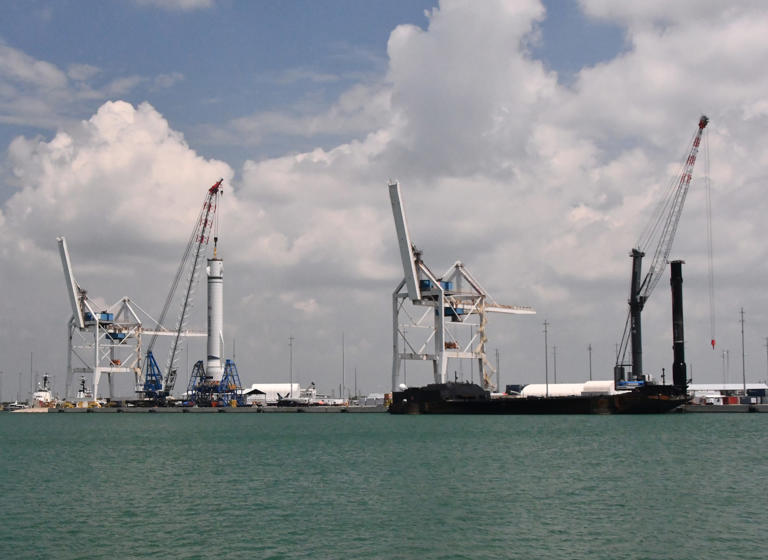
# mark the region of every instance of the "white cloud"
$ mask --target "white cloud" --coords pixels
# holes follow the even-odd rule
[[[101,70],[99,68],[92,65],[84,64],[73,64],[68,68],[67,74],[70,79],[77,81],[85,81],[99,74]]]
[[[192,11],[202,9],[208,9],[215,6],[215,0],[134,0],[138,5],[145,6],[151,6],[170,11]]]
[[[673,23],[690,23],[699,20],[706,20],[714,23],[720,20],[729,20],[744,14],[760,14],[764,9],[764,3],[760,0],[740,0],[725,3],[718,0],[680,0],[671,3],[664,0],[651,0],[636,3],[616,2],[609,0],[578,0],[587,15],[634,25],[643,25],[652,24],[663,25]]]
[[[51,89],[62,88],[67,85],[67,77],[63,72],[48,62],[37,60],[16,49],[0,44],[0,73],[10,79],[28,84],[32,86]]]
[[[79,120],[76,116],[82,112],[85,106],[91,107],[94,100],[101,102],[111,98],[119,98],[135,91],[144,84],[152,84],[156,88],[168,88],[182,80],[184,76],[176,71],[151,77],[135,75],[112,78],[104,83],[97,83],[98,79],[106,77],[103,69],[87,64],[71,64],[65,72],[52,63],[34,58],[19,50],[0,43],[0,123],[37,127],[47,130],[53,130],[65,126],[71,126]]]
[[[9,148],[9,161],[14,181],[20,189],[5,205],[6,225],[15,234],[46,248],[56,236],[66,232],[74,244],[93,238],[94,226],[114,232],[114,243],[122,250],[134,254],[153,238],[155,245],[177,244],[184,240],[197,208],[196,197],[185,204],[185,193],[191,184],[204,188],[201,181],[214,183],[221,175],[228,179],[233,175],[225,163],[204,160],[189,148],[180,134],[170,129],[167,122],[147,103],[136,108],[124,102],[108,102],[89,120],[66,132],[62,130],[49,142],[34,139],[16,138]]]
[[[155,86],[163,89],[171,87],[184,79],[184,74],[177,72],[173,72],[168,74],[162,74],[158,75],[154,78],[154,82]]]
[[[314,106],[306,108],[302,112],[268,111],[234,119],[224,127],[207,127],[207,134],[215,139],[217,143],[258,146],[266,139],[276,135],[303,138],[313,138],[325,135],[332,135],[336,137],[361,135],[385,125],[388,121],[390,113],[390,90],[384,87],[358,84],[345,91],[332,106],[321,112],[317,112]]]
[[[285,85],[303,81],[308,81],[312,83],[325,83],[339,81],[339,76],[328,73],[317,72],[311,69],[299,68],[294,68],[280,72],[273,77],[267,80],[278,85]]]

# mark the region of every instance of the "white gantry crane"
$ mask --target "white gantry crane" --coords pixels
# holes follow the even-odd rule
[[[102,374],[107,374],[110,398],[114,397],[114,383],[113,374],[133,374],[136,387],[142,386],[142,335],[147,334],[155,336],[205,336],[206,333],[185,330],[181,332],[167,330],[160,325],[154,330],[143,329],[141,316],[150,317],[137,304],[127,297],[123,297],[105,309],[99,309],[94,302],[87,297],[87,292],[75,280],[66,239],[57,238],[68,297],[72,310],[72,316],[68,322],[68,348],[65,398],[72,397],[73,380],[75,373],[92,381],[92,400],[98,399],[98,387]]]
[[[102,374],[106,374],[108,378],[110,397],[112,397],[114,388],[112,375],[119,373],[133,373],[137,383],[141,372],[141,321],[130,299],[125,296],[104,310],[97,310],[94,303],[88,299],[86,291],[77,284],[72,269],[67,243],[64,237],[57,238],[67,291],[73,314],[68,323],[68,351],[65,396],[70,397],[74,373],[91,377],[93,399],[97,399],[98,385]]]
[[[390,182],[388,186],[403,268],[404,276],[393,293],[393,350],[392,391],[398,390],[401,366],[404,360],[432,361],[435,383],[446,383],[448,359],[475,360],[478,366],[478,377],[486,391],[495,389],[491,376],[495,371],[485,354],[487,313],[531,315],[536,313],[531,307],[502,305],[493,300],[461,262],[457,261],[439,278],[422,262],[421,253],[412,244],[407,224],[399,182]]]

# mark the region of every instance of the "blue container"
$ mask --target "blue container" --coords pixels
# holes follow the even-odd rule
[[[464,315],[466,311],[462,308],[460,308],[456,309],[451,307],[445,307],[444,310],[444,315],[448,317],[454,317],[460,315]]]
[[[419,281],[419,286],[421,290],[429,290],[433,288],[432,282],[428,279],[423,279]]]
[[[446,282],[441,282],[441,286],[442,286],[444,290],[451,290],[453,289],[453,285],[452,282]]]

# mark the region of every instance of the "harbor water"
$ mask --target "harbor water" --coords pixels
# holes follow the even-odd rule
[[[764,491],[768,482],[766,451],[767,414],[619,416],[392,416],[385,414],[226,414],[204,415],[146,414],[20,414],[0,413],[0,487],[4,521],[0,525],[0,551],[5,558],[397,558],[742,559],[767,557],[765,532],[768,522]]]

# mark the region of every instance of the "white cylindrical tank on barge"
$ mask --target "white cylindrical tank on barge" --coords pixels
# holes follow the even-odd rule
[[[596,380],[583,383],[570,383],[530,384],[525,386],[521,392],[521,397],[561,397],[584,396],[610,395],[619,394],[627,391],[615,391],[614,380]]]
[[[216,381],[221,381],[224,369],[222,363],[222,358],[224,345],[223,338],[223,261],[215,256],[207,261],[208,307],[207,349],[206,374]]]

